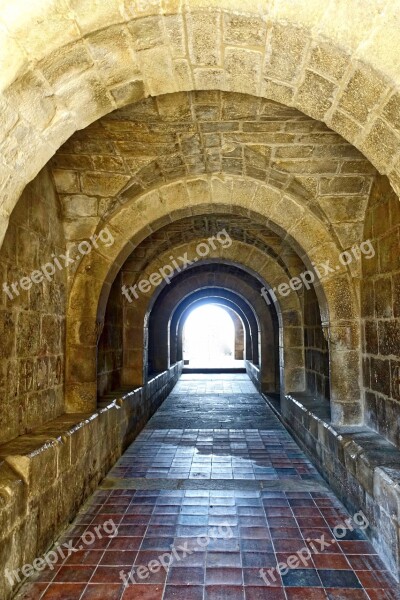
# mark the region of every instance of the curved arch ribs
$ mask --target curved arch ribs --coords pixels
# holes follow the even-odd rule
[[[70,411],[86,410],[96,405],[96,342],[93,328],[100,315],[104,314],[107,299],[114,277],[133,250],[149,233],[188,215],[200,215],[212,210],[246,215],[264,223],[275,233],[284,237],[303,260],[304,268],[329,260],[336,265],[340,249],[333,243],[330,234],[318,219],[292,197],[268,186],[253,181],[250,194],[246,179],[232,176],[200,176],[161,186],[127,202],[105,222],[99,223],[99,228],[106,226],[115,238],[115,244],[104,253],[94,251],[83,259],[72,283],[67,318],[67,347],[72,349],[67,360],[67,403]],[[337,421],[345,419],[347,414],[356,415],[360,401],[358,382],[359,358],[357,339],[359,312],[355,284],[348,269],[333,273],[316,287],[324,326],[329,328],[331,358],[332,412]],[[288,280],[288,276],[273,260],[259,254],[255,247],[249,252],[239,244],[233,244],[228,252],[229,260],[255,268],[272,288]],[[282,310],[282,315],[290,315],[299,300],[296,293],[278,301],[281,306],[288,305],[288,310]],[[143,294],[135,304],[135,311],[147,311],[147,300]],[[158,264],[168,257],[158,258]],[[223,258],[219,248],[218,259]]]
[[[6,519],[3,539],[11,557],[8,567],[18,567],[45,551],[122,450],[124,442],[130,442],[182,374],[182,330],[189,311],[205,302],[215,302],[234,312],[245,330],[245,366],[261,392],[280,395],[271,402],[288,428],[296,434],[349,504],[360,505],[370,521],[369,531],[393,572],[399,573],[397,494],[393,446],[399,446],[400,357],[400,43],[399,28],[400,0],[161,0],[2,0],[0,14],[0,265],[4,280],[0,325],[2,340],[1,376],[3,401],[0,410],[5,510],[19,519]],[[145,285],[132,303],[123,292],[171,264],[175,265],[157,284]],[[47,497],[58,516],[53,519],[41,514]],[[25,530],[32,533],[29,548],[17,542]],[[192,260],[180,270],[173,261],[186,255]],[[45,276],[43,266],[52,260],[53,278]],[[221,230],[231,243],[213,243]],[[75,255],[82,243],[91,245],[87,254]],[[57,255],[66,258],[66,267],[54,267]],[[50,445],[44,437],[61,429]],[[18,495],[8,494],[13,479]],[[110,243],[97,243],[105,232]],[[359,249],[369,244],[369,257]]]
[[[361,15],[358,2],[330,2],[302,0],[296,3],[276,2],[261,14],[257,0],[249,0],[245,3],[219,2],[205,6],[201,0],[179,3],[157,0],[145,3],[110,0],[106,7],[101,3],[76,3],[54,0],[30,3],[29,9],[20,1],[6,3],[1,15],[4,56],[1,78],[2,100],[2,214],[4,235],[8,217],[26,183],[32,179],[74,131],[82,129],[109,112],[146,97],[191,90],[224,90],[268,98],[295,108],[325,123],[362,151],[380,172],[388,175],[395,189],[399,189],[399,147],[398,118],[399,99],[396,89],[399,73],[398,61],[393,61],[397,36],[395,26],[398,2],[387,2],[381,11],[373,0],[368,0]]]
[[[361,16],[357,2],[300,1],[295,4],[277,1],[261,14],[256,0],[236,5],[226,1],[205,3],[199,0],[181,3],[154,0],[142,4],[111,0],[105,4],[35,1],[28,9],[19,2],[6,3],[2,12],[3,57],[0,137],[2,141],[0,237],[5,233],[10,214],[24,188],[71,135],[113,111],[152,96],[195,91],[221,91],[267,99],[298,110],[324,124],[360,150],[382,174],[387,174],[394,190],[399,190],[399,98],[396,88],[399,66],[395,60],[392,33],[399,2],[387,2],[382,9],[369,0]],[[108,190],[111,198],[126,189],[125,204],[108,218],[106,211],[99,225],[108,225],[118,241],[108,253],[94,252],[82,265],[71,283],[68,312],[68,340],[75,357],[67,357],[68,409],[83,410],[95,405],[95,319],[99,320],[112,283],[126,256],[155,228],[158,219],[167,222],[181,214],[192,214],[220,206],[225,210],[248,211],[267,221],[272,230],[289,239],[305,264],[337,259],[339,230],[332,235],[332,227],[302,201],[311,191],[298,184],[282,193],[282,182],[262,186],[246,171],[246,179],[233,176],[188,177],[137,195],[126,177],[120,177],[120,187]],[[316,288],[330,345],[333,419],[338,422],[361,419],[359,384],[359,310],[356,286],[349,268],[339,274],[334,273]],[[61,193],[74,194],[81,184],[74,174],[61,176]],[[340,178],[356,188],[360,181],[347,171],[337,179],[325,177],[326,190],[340,186]],[[79,312],[84,298],[85,314]],[[361,223],[353,231],[361,232]],[[88,358],[81,361],[87,350]]]

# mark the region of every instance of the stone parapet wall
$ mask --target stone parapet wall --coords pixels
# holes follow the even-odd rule
[[[89,415],[64,415],[28,435],[24,435],[0,447],[0,597],[5,600],[15,592],[5,578],[5,569],[13,571],[41,556],[52,546],[64,527],[72,521],[81,505],[97,487],[99,483],[144,426],[173,388],[182,371],[183,363],[177,363],[167,371],[156,376],[144,386],[133,391],[116,393],[101,403],[101,408]]]
[[[318,417],[294,397],[289,395],[284,398],[282,412],[278,415],[298,442],[309,455],[318,469],[341,500],[352,514],[363,511],[370,524],[367,532],[377,552],[398,581],[400,576],[400,544],[399,535],[400,513],[400,451],[389,442],[368,427],[334,427],[328,421]]]
[[[257,366],[252,362],[246,359],[245,364],[246,371],[251,380],[258,390],[260,390],[261,389],[260,370],[258,366]]]

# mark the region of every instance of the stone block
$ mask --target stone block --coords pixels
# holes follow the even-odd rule
[[[49,58],[44,59],[39,65],[43,74],[50,84],[57,87],[70,81],[78,75],[92,68],[93,64],[93,60],[83,41],[67,45],[54,51]]]
[[[260,87],[262,63],[262,53],[256,51],[231,47],[226,47],[225,52],[226,83],[229,89],[236,92],[258,95]]]
[[[146,92],[154,96],[176,92],[177,88],[174,76],[172,59],[166,47],[162,46],[158,46],[147,50],[142,50],[138,52],[138,58],[145,87]],[[157,64],[157,69],[153,68]]]
[[[375,313],[378,318],[392,318],[392,294],[391,277],[381,277],[375,281]]]
[[[164,43],[164,39],[161,16],[150,16],[147,17],[136,19],[132,21],[128,24],[128,28],[132,36],[135,50],[144,50],[149,49]]]
[[[267,77],[261,85],[262,95],[267,98],[276,102],[289,106],[293,106],[294,102],[294,88],[286,84],[276,82],[272,80]]]
[[[97,67],[101,73],[102,79],[107,86],[114,86],[118,84],[123,83],[134,76],[139,74],[139,67],[132,48],[132,42],[127,30],[119,25],[107,28],[87,36],[87,40],[91,54]]]
[[[400,94],[396,91],[389,99],[385,105],[382,114],[385,120],[395,129],[400,131]]]
[[[186,22],[188,34],[188,42],[191,61],[194,66],[212,67],[221,66],[221,13],[213,11],[204,11],[194,14],[188,13],[186,17]]]
[[[67,194],[72,193],[79,193],[80,189],[79,177],[76,171],[61,169],[53,169],[53,175],[57,189],[61,193]]]
[[[96,216],[98,208],[98,201],[96,197],[94,197],[83,195],[68,195],[62,197],[64,215],[67,219],[71,219],[90,216]]]
[[[143,81],[138,77],[138,78],[123,84],[113,87],[110,91],[111,95],[115,102],[118,107],[122,107],[129,104],[137,102],[144,98],[145,94],[144,85]]]
[[[259,186],[254,196],[250,207],[253,211],[257,212],[262,215],[267,216],[271,214],[276,207],[280,201],[282,197],[278,190],[274,189],[269,186]]]
[[[396,356],[400,356],[400,324],[396,321],[378,321],[379,354],[385,356],[392,355]]]
[[[88,239],[95,231],[99,221],[99,217],[85,217],[73,221],[69,220],[64,223],[64,229],[65,239],[68,241],[81,240]],[[79,255],[77,253],[71,256],[75,258]],[[70,265],[70,269],[72,270],[72,265]],[[77,264],[73,266],[76,268]]]
[[[164,27],[173,58],[182,58],[186,56],[186,37],[184,27],[183,19],[182,15],[173,14],[171,15],[164,15],[163,22]]]
[[[266,38],[266,22],[261,17],[250,17],[226,13],[224,15],[224,40],[227,45],[250,46],[257,46],[264,47]]]
[[[208,90],[212,90],[219,89],[224,85],[225,77],[225,71],[221,68],[196,68],[193,70],[194,74],[194,80],[196,89]]]
[[[104,197],[116,195],[127,185],[130,180],[130,176],[119,174],[113,174],[97,172],[87,172],[82,174],[81,179],[82,190],[84,194],[91,195],[98,195]]]
[[[382,274],[398,270],[400,267],[400,254],[398,250],[400,246],[399,231],[395,229],[394,231],[386,235],[378,241],[379,267]]]
[[[324,120],[325,114],[333,104],[333,98],[336,88],[335,84],[321,76],[308,70],[306,70],[303,80],[298,89],[295,99],[296,106],[308,115],[319,120]]]
[[[330,195],[337,194],[341,195],[346,194],[358,194],[363,191],[364,183],[364,177],[348,176],[349,177],[337,176],[335,177],[322,177],[320,183],[320,191],[321,195]]]
[[[359,67],[352,74],[346,88],[343,93],[339,98],[338,109],[348,114],[359,123],[364,124],[371,113],[379,102],[382,95],[386,89],[386,87],[380,76],[376,75],[372,69],[365,67]]]
[[[357,196],[337,195],[335,196],[324,196],[318,199],[318,203],[324,211],[328,218],[332,223],[355,222],[362,221],[368,201],[367,196]]]
[[[349,56],[344,52],[329,44],[320,41],[313,46],[308,66],[312,70],[330,79],[330,78],[338,82],[342,79],[347,69],[349,61]]]
[[[394,130],[387,125],[384,121],[377,118],[368,134],[359,146],[361,151],[368,157],[370,158],[376,168],[382,173],[388,172],[388,168],[397,152],[399,143],[399,139]]]
[[[265,72],[269,78],[283,82],[290,83],[295,79],[300,69],[303,55],[309,42],[308,38],[303,30],[299,28],[291,27],[286,24],[282,25],[275,23],[269,35],[269,46],[267,49],[267,63],[265,67]]]
[[[19,110],[26,120],[38,129],[46,129],[49,125],[54,117],[57,109],[55,100],[52,94],[52,90],[44,78],[38,73],[34,71],[29,71],[14,82],[14,83],[7,91],[5,96],[11,106],[19,106]],[[5,108],[4,118],[5,124],[7,124],[6,118],[11,124],[13,118],[10,109]]]

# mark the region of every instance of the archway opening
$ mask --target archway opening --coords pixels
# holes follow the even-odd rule
[[[221,369],[244,368],[244,330],[239,318],[234,320],[229,311],[222,307],[212,304],[207,304],[194,309],[187,318],[183,330],[183,356],[185,367],[192,369]]]

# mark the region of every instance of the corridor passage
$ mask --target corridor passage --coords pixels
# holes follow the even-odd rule
[[[58,543],[78,550],[41,573],[35,581],[21,590],[18,599],[109,600],[380,600],[400,599],[399,589],[363,533],[365,523],[359,514],[349,521],[349,515],[267,405],[246,375],[184,375],[168,398],[80,512],[76,520]],[[118,530],[110,529],[111,520]]]

